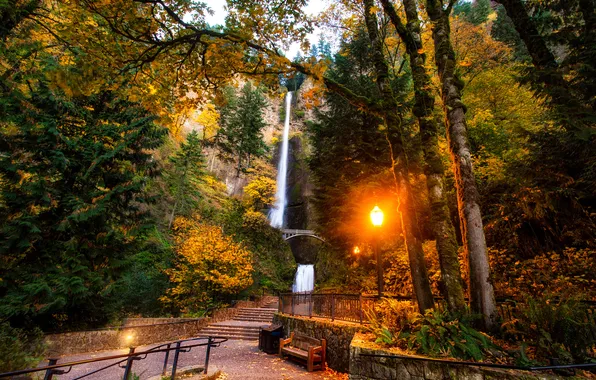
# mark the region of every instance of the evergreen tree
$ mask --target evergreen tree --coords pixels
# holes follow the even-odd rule
[[[475,25],[479,25],[487,21],[489,16],[492,11],[490,0],[475,0],[473,3],[468,1],[459,1],[453,8],[453,15],[463,17],[467,21]]]
[[[175,200],[169,219],[169,226],[171,226],[177,213],[181,211],[188,215],[191,210],[193,205],[196,205],[196,201],[200,196],[197,186],[201,178],[204,174],[204,156],[202,150],[202,142],[197,131],[192,131],[187,135],[186,142],[182,143],[179,150],[170,160],[174,166],[173,173],[169,176],[172,180],[172,193],[175,194]]]
[[[144,227],[150,222],[140,206],[149,201],[144,195],[144,186],[149,176],[157,173],[150,152],[162,143],[166,131],[153,123],[154,117],[137,105],[118,98],[109,92],[98,92],[89,96],[67,96],[59,89],[48,87],[43,72],[35,78],[37,85],[9,86],[5,81],[0,107],[0,173],[2,180],[0,190],[2,199],[0,241],[0,317],[21,324],[32,321],[53,329],[66,318],[71,326],[84,322],[103,322],[107,316],[101,310],[125,266],[128,257],[138,248]]]
[[[528,61],[531,59],[525,46],[514,26],[513,23],[507,14],[505,8],[501,5],[499,5],[496,10],[497,16],[491,28],[491,34],[494,39],[505,43],[514,49],[514,59],[518,61]]]
[[[237,175],[251,167],[251,159],[262,157],[268,150],[267,146],[263,140],[262,130],[266,125],[263,119],[263,111],[267,103],[260,89],[254,87],[248,81],[242,88],[240,96],[236,95],[232,89],[226,89],[224,95],[225,103],[220,110],[220,117],[221,127],[217,136],[218,145],[224,157],[235,159],[237,164]]]

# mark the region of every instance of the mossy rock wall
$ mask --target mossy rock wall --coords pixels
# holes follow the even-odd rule
[[[559,377],[522,371],[496,369],[463,365],[455,365],[419,360],[414,360],[380,357],[363,356],[362,354],[375,355],[396,355],[392,352],[378,347],[371,343],[361,334],[355,334],[350,345],[349,374],[349,380],[435,380],[518,380],[559,379]]]

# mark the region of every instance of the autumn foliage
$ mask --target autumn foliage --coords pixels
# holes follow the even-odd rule
[[[185,312],[191,312],[205,307],[207,303],[216,301],[220,297],[235,295],[250,286],[253,282],[252,275],[253,269],[250,252],[240,244],[233,241],[231,237],[225,235],[220,227],[205,223],[198,217],[193,218],[179,217],[174,221],[173,228],[177,256],[175,266],[167,271],[173,286],[161,300],[165,302],[171,304]]]

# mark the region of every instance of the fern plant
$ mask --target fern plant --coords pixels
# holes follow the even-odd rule
[[[418,315],[409,322],[399,335],[399,339],[406,344],[408,349],[433,357],[440,356],[447,356],[467,360],[479,361],[483,359],[488,348],[499,349],[491,341],[488,336],[469,326],[467,319],[461,319],[445,310],[432,310],[423,315]]]

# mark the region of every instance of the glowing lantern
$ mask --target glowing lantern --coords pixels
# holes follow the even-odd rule
[[[377,206],[375,206],[371,212],[370,215],[371,220],[373,225],[377,227],[381,226],[383,222],[384,216],[383,211]]]

